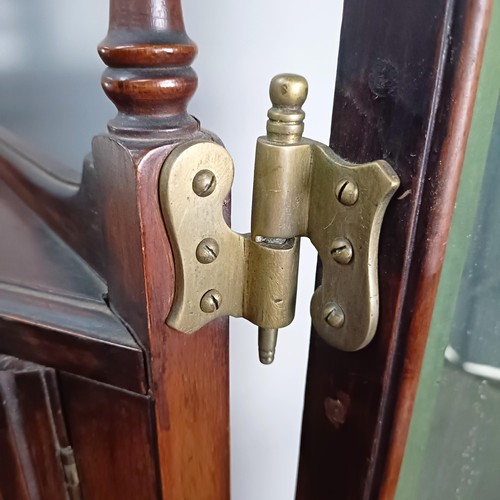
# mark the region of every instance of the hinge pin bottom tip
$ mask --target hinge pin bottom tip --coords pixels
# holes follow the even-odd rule
[[[271,329],[263,328],[259,327],[258,337],[259,359],[261,363],[267,365],[271,364],[274,360],[276,348],[278,332],[278,329]]]

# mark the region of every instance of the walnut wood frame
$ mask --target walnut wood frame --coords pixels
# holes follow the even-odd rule
[[[418,2],[403,0],[349,0],[345,2],[332,123],[331,146],[341,156],[353,162],[361,162],[380,157],[390,162],[400,176],[401,186],[386,214],[380,241],[381,312],[378,330],[374,340],[365,350],[355,353],[345,353],[331,349],[313,332],[311,340],[303,423],[297,496],[300,500],[340,498],[394,498],[445,250],[468,134],[492,2],[488,0],[426,0]]]

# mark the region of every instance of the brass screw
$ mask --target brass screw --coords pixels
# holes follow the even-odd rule
[[[357,184],[352,181],[344,179],[337,184],[336,190],[336,194],[337,198],[343,205],[350,206],[354,205],[357,201],[359,196],[359,192]]]
[[[345,316],[343,311],[341,307],[337,304],[333,302],[328,302],[323,310],[323,315],[326,321],[331,327],[335,328],[339,328],[343,326],[345,320]]]
[[[212,238],[204,238],[198,245],[196,249],[196,257],[199,262],[203,264],[207,264],[211,263],[216,260],[219,254],[220,249],[218,244],[216,240]]]
[[[192,185],[193,190],[198,196],[203,197],[209,196],[215,190],[216,184],[216,178],[215,174],[211,170],[203,169],[196,174],[193,180]]]
[[[200,303],[200,307],[203,312],[208,313],[212,313],[218,310],[221,305],[222,301],[222,297],[219,291],[215,289],[211,289],[205,293],[201,299]]]
[[[343,237],[339,237],[334,239],[332,243],[330,252],[334,260],[338,263],[343,265],[347,264],[352,260],[353,254],[353,249],[350,241]]]

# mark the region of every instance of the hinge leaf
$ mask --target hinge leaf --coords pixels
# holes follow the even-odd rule
[[[399,185],[399,180],[390,165],[383,160],[356,165],[344,161],[325,146],[315,143],[313,147],[314,153],[314,167],[310,198],[316,201],[310,205],[308,235],[318,251],[322,264],[322,283],[314,293],[311,303],[311,313],[315,329],[330,345],[346,351],[354,351],[362,348],[370,342],[376,330],[379,309],[378,286],[378,245],[380,230],[386,207]],[[336,308],[337,319],[329,317]]]

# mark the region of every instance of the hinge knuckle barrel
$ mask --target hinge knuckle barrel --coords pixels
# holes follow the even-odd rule
[[[247,278],[244,301],[244,316],[258,326],[265,328],[275,329],[285,327],[293,320],[295,309],[298,268],[298,261],[300,242],[298,238],[275,242],[265,241],[258,243],[250,239],[246,239]]]
[[[252,235],[254,239],[259,236],[264,237],[290,238],[305,235],[307,231],[311,174],[311,154],[309,144],[303,143],[288,145],[279,145],[272,143],[265,136],[257,140],[252,208]]]

